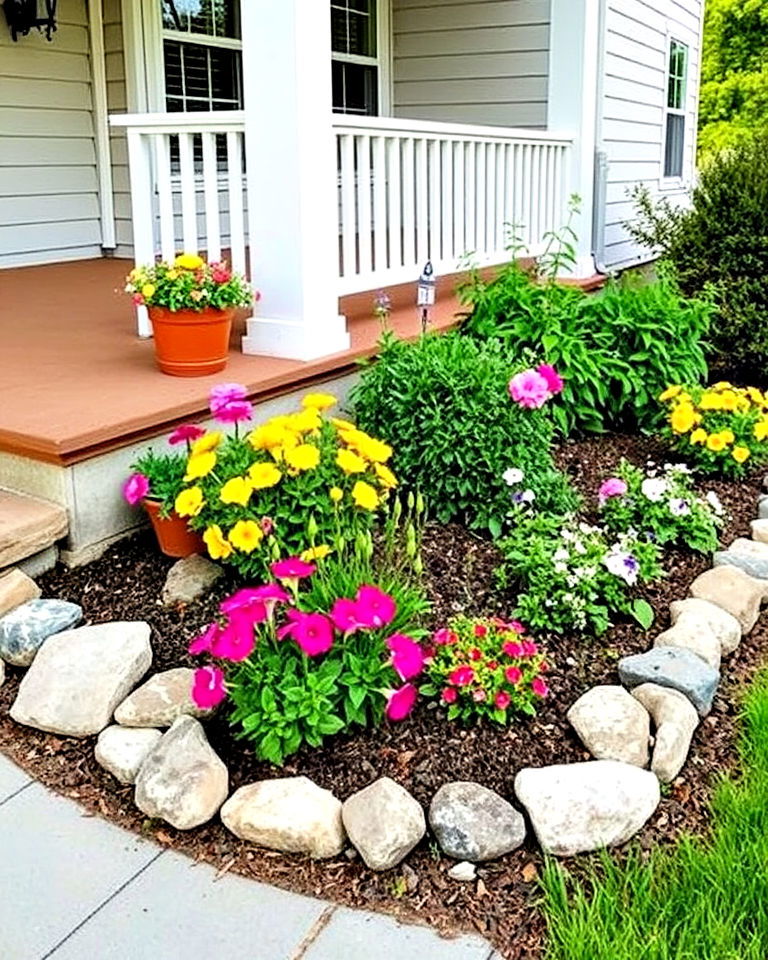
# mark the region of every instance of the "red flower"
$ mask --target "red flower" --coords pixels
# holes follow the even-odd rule
[[[486,636],[488,632],[488,628],[483,624],[475,624],[473,632],[475,637],[481,638]]]
[[[242,662],[250,656],[255,646],[254,621],[244,612],[233,613],[230,623],[219,632],[211,647],[211,654],[218,659],[228,660],[234,662]]]
[[[536,677],[532,682],[531,687],[535,695],[541,698],[544,698],[548,697],[550,692],[547,684],[541,677]]]
[[[472,648],[469,652],[470,659],[473,661],[477,661],[483,659],[483,654],[481,650],[477,648]]]
[[[188,651],[192,655],[198,655],[204,652],[210,652],[221,632],[221,628],[219,624],[215,622],[210,624],[202,634],[193,639],[189,646]]]
[[[495,670],[497,669],[499,665],[497,661],[493,660],[487,663],[487,666],[489,670]]]
[[[458,695],[456,690],[451,687],[446,687],[442,692],[442,699],[445,703],[450,704],[454,703],[457,699]]]
[[[448,679],[451,684],[455,686],[462,687],[468,685],[474,680],[475,672],[470,666],[460,666],[452,671],[449,675]]]
[[[505,670],[505,678],[509,684],[516,685],[522,680],[522,673],[520,669],[516,667],[510,667]]]
[[[437,646],[446,645],[446,646],[455,644],[458,640],[458,636],[448,628],[444,627],[437,630],[433,636],[433,641]]]
[[[316,569],[314,565],[303,561],[298,557],[291,557],[286,559],[274,562],[271,566],[271,572],[277,579],[290,581],[308,577],[315,573]]]
[[[495,707],[500,710],[506,710],[511,702],[511,697],[506,691],[500,691],[496,696],[494,702]]]
[[[227,265],[223,260],[222,262],[211,264],[211,277],[215,283],[222,284],[229,282],[232,278],[232,274]]]
[[[204,435],[206,431],[201,427],[194,424],[184,424],[175,429],[168,439],[169,444],[174,445],[187,442],[195,441]]]

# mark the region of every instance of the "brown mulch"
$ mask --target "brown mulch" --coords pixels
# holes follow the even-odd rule
[[[536,903],[542,858],[533,841],[499,861],[480,866],[477,883],[457,883],[446,876],[451,864],[427,837],[406,860],[411,872],[404,879],[402,868],[374,875],[355,857],[322,862],[260,850],[235,839],[217,822],[185,834],[158,822],[145,821],[132,802],[132,788],[122,787],[93,760],[94,739],[66,740],[14,725],[8,716],[22,672],[9,667],[9,677],[0,691],[0,748],[42,782],[81,803],[87,809],[213,865],[264,881],[352,906],[388,911],[406,920],[430,923],[445,934],[472,929],[489,938],[507,960],[531,960],[539,956],[545,927]],[[525,720],[508,730],[486,726],[467,729],[445,722],[423,703],[407,722],[332,739],[323,749],[301,751],[281,769],[256,761],[246,742],[234,739],[223,715],[206,723],[211,744],[227,761],[232,789],[257,779],[303,774],[343,799],[384,774],[402,783],[425,807],[441,784],[458,779],[475,780],[510,797],[515,773],[524,766],[589,759],[564,717],[576,697],[597,683],[616,683],[618,657],[648,649],[651,639],[634,623],[620,623],[598,640],[577,636],[539,637],[549,651],[551,696],[533,721]],[[158,599],[171,560],[159,555],[148,536],[141,535],[116,545],[100,560],[75,571],[58,569],[40,580],[45,596],[57,596],[83,604],[86,622],[144,618],[152,627],[156,670],[193,662],[186,652],[188,642],[214,615],[218,601],[232,586],[226,582],[202,602],[166,611]],[[707,803],[713,778],[733,763],[739,696],[757,669],[768,660],[768,623],[762,621],[727,663],[713,710],[696,732],[688,764],[638,838],[643,848],[672,841],[681,831],[705,831],[708,822]],[[458,526],[431,526],[425,536],[424,559],[437,623],[455,612],[486,613],[505,610],[504,601],[494,590],[493,570],[499,558],[493,546]],[[650,459],[664,464],[666,455],[653,441],[616,435],[563,446],[558,462],[592,504],[596,489],[622,456],[641,464]],[[668,625],[667,604],[686,595],[689,582],[709,566],[706,558],[671,550],[666,560],[669,577],[644,592],[657,611],[656,633]],[[711,482],[731,516],[723,541],[748,533],[761,483],[758,477],[739,483]]]

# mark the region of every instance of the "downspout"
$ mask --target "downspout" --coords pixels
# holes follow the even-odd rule
[[[604,89],[606,66],[607,0],[599,0],[599,23],[598,74],[596,92],[597,101],[594,151],[595,149],[592,236],[593,255],[597,272],[604,274],[610,273],[605,263],[605,230],[608,174],[609,166],[607,154],[603,147],[603,123],[605,110],[604,97]]]
[[[99,196],[102,250],[107,255],[112,254],[116,247],[116,236],[111,151],[109,133],[105,47],[102,8],[102,0],[87,0],[88,6],[91,61],[91,80],[95,151]]]

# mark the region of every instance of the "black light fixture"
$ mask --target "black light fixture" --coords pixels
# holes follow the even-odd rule
[[[3,8],[13,41],[17,41],[20,36],[26,36],[34,28],[44,31],[48,40],[52,40],[52,33],[56,31],[56,12],[57,0],[45,0],[45,7],[46,15],[42,17],[38,16],[38,0],[4,0]]]

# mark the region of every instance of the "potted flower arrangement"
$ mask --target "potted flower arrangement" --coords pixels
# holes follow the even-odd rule
[[[197,254],[182,253],[172,263],[162,262],[134,268],[128,276],[125,288],[137,306],[146,306],[152,323],[157,363],[161,371],[169,375],[186,377],[205,376],[223,370],[226,366],[232,322],[236,309],[248,307],[257,299],[245,279],[231,271],[226,261],[207,263]]]
[[[149,516],[162,553],[172,557],[184,557],[205,551],[205,546],[200,535],[189,529],[186,518],[181,517],[174,509],[175,500],[185,485],[186,464],[192,442],[204,435],[206,430],[193,424],[184,424],[175,430],[168,439],[172,446],[186,443],[187,453],[156,454],[151,448],[132,464],[132,472],[123,486],[123,496],[131,507],[141,503]]]

